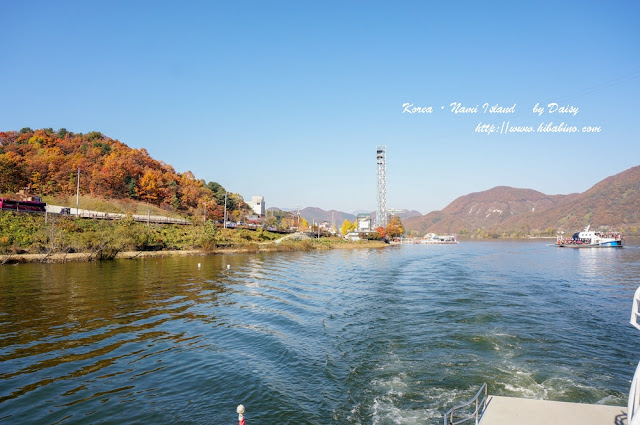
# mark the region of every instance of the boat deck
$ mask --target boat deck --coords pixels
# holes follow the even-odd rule
[[[549,401],[495,396],[489,396],[487,407],[479,425],[617,425],[627,425],[626,407]]]

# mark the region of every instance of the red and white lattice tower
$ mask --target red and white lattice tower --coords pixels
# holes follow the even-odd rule
[[[378,145],[376,149],[377,171],[377,200],[376,223],[376,228],[381,226],[386,228],[387,222],[386,191],[386,145]]]

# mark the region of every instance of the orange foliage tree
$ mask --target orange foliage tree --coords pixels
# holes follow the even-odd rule
[[[390,219],[385,230],[387,235],[392,238],[400,236],[404,234],[404,228],[400,218],[394,214]]]

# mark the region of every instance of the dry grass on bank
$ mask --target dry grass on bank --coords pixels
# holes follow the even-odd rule
[[[383,248],[389,245],[381,241],[365,241],[353,242],[336,240],[330,241],[314,241],[309,239],[301,241],[289,241],[278,244],[268,244],[264,245],[252,244],[227,248],[218,248],[211,250],[177,250],[155,251],[134,251],[120,252],[114,257],[118,259],[130,259],[156,257],[202,255],[272,252],[288,252],[338,249],[360,249]],[[44,254],[25,254],[16,254],[0,255],[0,265],[7,264],[34,263],[32,262],[51,263],[82,261],[92,261],[96,259],[89,253],[66,253]]]

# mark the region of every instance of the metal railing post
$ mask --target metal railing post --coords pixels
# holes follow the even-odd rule
[[[470,400],[460,405],[454,407],[445,413],[444,420],[444,425],[458,425],[466,422],[472,419],[475,419],[475,424],[478,425],[479,423],[479,408],[480,404],[478,399],[480,395],[484,392],[483,401],[483,414],[487,404],[488,391],[486,383],[484,383],[474,397]],[[471,405],[475,402],[475,410],[472,415],[454,422],[454,413],[458,410]]]
[[[475,401],[476,406],[475,409],[475,424],[478,425],[478,398],[476,398]]]

